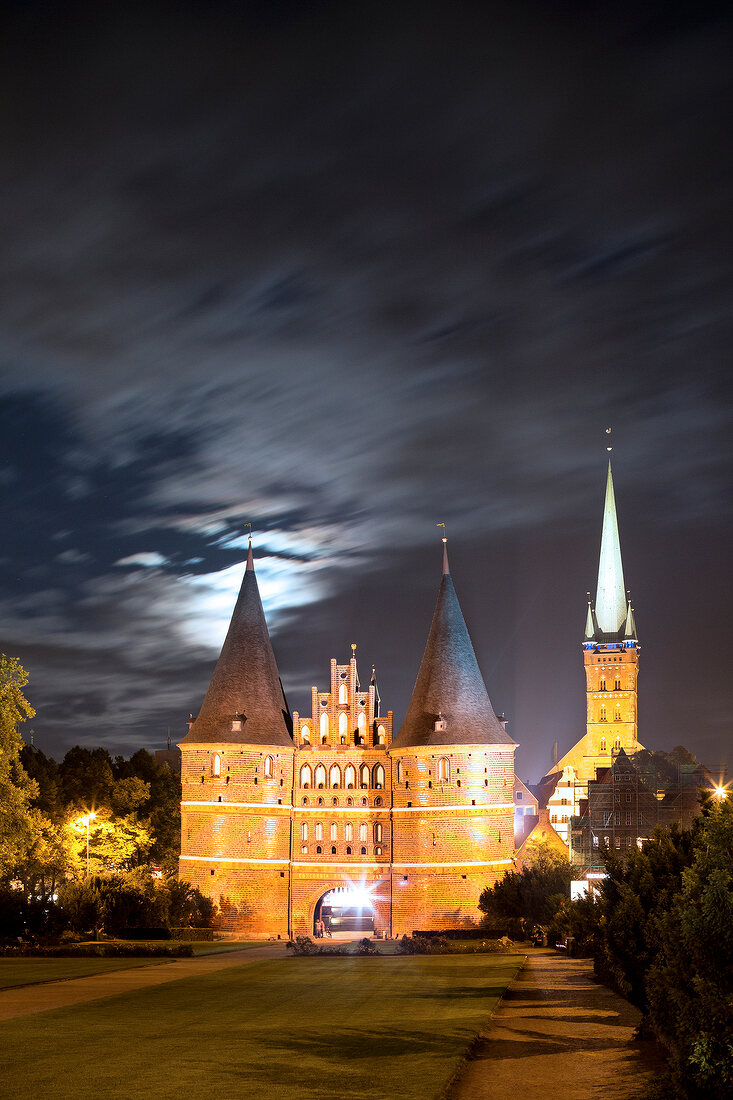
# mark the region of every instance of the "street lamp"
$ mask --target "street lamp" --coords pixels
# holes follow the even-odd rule
[[[90,821],[96,817],[96,813],[92,812],[88,812],[86,815],[81,817],[74,822],[74,827],[85,826],[86,828],[86,874],[89,878],[90,870],[89,831]]]

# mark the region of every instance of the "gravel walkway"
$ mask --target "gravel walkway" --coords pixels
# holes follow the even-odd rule
[[[641,1014],[616,994],[593,980],[592,962],[539,951],[528,956],[526,964],[500,1004],[465,1067],[448,1092],[448,1100],[515,1100],[523,1095],[562,1100],[625,1100],[643,1097],[648,1084],[663,1064],[658,1048],[652,1043],[634,1040],[633,1035]]]

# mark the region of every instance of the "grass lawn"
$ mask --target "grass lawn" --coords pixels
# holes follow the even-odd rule
[[[484,1024],[523,960],[520,956],[473,956],[267,959],[101,1001],[0,1023],[0,1078],[6,1096],[26,1100],[50,1093],[59,1100],[96,1100],[104,1094],[119,1100],[158,1100],[209,1095],[296,1100],[335,1100],[339,1098],[421,1100],[440,1096],[474,1035]]]
[[[0,989],[4,989],[61,980],[78,978],[135,967],[170,962],[164,958],[122,958],[116,959],[60,957],[56,958],[0,958]]]

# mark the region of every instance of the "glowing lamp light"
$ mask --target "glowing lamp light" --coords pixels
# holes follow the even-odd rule
[[[727,791],[725,787],[719,786],[715,786],[714,791],[715,797],[719,799],[719,800],[723,800],[727,798]]]

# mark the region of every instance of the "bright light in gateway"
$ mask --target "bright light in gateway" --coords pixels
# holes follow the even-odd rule
[[[365,882],[355,883],[350,882],[348,886],[330,891],[322,898],[323,905],[338,906],[342,908],[373,909],[371,898],[371,891],[373,887],[367,888]]]

